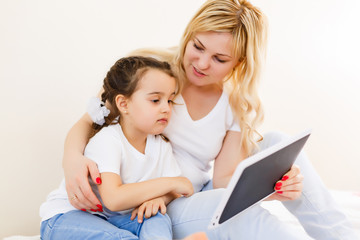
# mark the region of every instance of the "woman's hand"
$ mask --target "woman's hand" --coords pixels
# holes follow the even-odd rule
[[[102,206],[100,202],[93,192],[90,186],[88,179],[89,174],[94,182],[101,185],[101,180],[99,172],[96,163],[82,155],[81,155],[74,161],[63,161],[64,163],[71,162],[71,164],[64,164],[64,173],[65,177],[66,189],[70,203],[76,208],[81,210],[102,211]]]
[[[143,203],[138,207],[133,210],[131,216],[131,220],[134,220],[138,215],[138,221],[140,224],[143,220],[144,214],[145,216],[145,218],[150,218],[151,216],[155,216],[160,210],[160,213],[164,215],[166,212],[166,208],[165,201],[163,197],[159,197],[145,202]]]
[[[289,172],[286,173],[275,185],[274,190],[277,191],[266,199],[267,200],[277,200],[281,201],[294,200],[300,197],[302,190],[303,186],[302,182],[304,178],[301,174],[299,166],[293,165]]]

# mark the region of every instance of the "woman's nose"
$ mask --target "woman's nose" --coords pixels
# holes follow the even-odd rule
[[[198,66],[196,66],[200,69],[198,70],[204,70],[208,68],[210,64],[210,58],[206,55],[204,54],[200,56],[198,60]]]

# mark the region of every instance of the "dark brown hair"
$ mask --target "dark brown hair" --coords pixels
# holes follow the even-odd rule
[[[93,122],[93,127],[94,131],[92,136],[102,129],[101,128],[109,125],[118,123],[120,120],[120,112],[116,106],[115,99],[117,95],[121,94],[128,98],[134,93],[137,88],[139,81],[149,69],[155,69],[159,70],[176,79],[170,65],[166,62],[159,61],[150,57],[132,56],[119,59],[110,69],[107,74],[103,82],[103,89],[104,91],[101,95],[101,102],[108,103],[111,107],[111,112],[108,117],[105,117],[105,122],[103,125],[99,125]],[[117,117],[118,121],[114,121]]]

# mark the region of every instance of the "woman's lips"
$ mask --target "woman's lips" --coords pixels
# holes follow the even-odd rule
[[[193,71],[194,75],[196,75],[198,77],[203,77],[207,75],[203,73],[196,68],[197,67],[191,66],[193,67]]]

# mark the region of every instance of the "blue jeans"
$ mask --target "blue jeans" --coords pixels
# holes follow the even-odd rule
[[[224,189],[212,189],[211,182],[200,192],[195,194],[188,198],[180,198],[175,200],[168,205],[167,210],[173,225],[173,233],[175,239],[180,239],[192,233],[200,231],[205,231],[210,240],[221,239],[234,240],[238,239],[265,240],[276,240],[281,239],[304,240],[310,239],[323,240],[351,240],[358,239],[348,220],[334,200],[304,153],[302,151],[295,162],[300,167],[302,175],[304,175],[303,190],[301,197],[298,200],[282,202],[291,213],[296,216],[306,232],[300,231],[289,224],[282,222],[258,204],[250,208],[213,230],[208,229],[211,218],[224,193]],[[264,140],[260,144],[260,151],[270,146],[275,144],[287,136],[277,133],[272,133],[264,136]]]
[[[117,215],[106,219],[102,217],[78,210],[74,210],[63,214],[59,214],[41,223],[41,239],[46,240],[51,239],[51,240],[92,239],[100,240],[105,239],[139,240],[152,240],[156,239],[163,240],[163,239],[172,240],[172,235],[171,222],[169,217],[160,213],[148,219],[144,219],[143,223],[138,223],[137,218],[134,220],[130,220],[131,214],[121,215]]]

